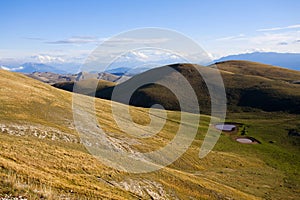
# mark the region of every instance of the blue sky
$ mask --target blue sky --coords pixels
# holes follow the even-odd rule
[[[250,0],[246,1],[230,0],[197,0],[193,1],[159,0],[148,1],[144,0],[137,1],[133,0],[124,1],[108,0],[98,1],[54,0],[48,1],[12,0],[0,2],[1,15],[0,22],[1,27],[0,48],[0,60],[10,59],[21,60],[31,59],[43,62],[82,62],[88,54],[92,52],[103,39],[108,38],[121,32],[142,27],[157,27],[175,30],[193,39],[209,53],[214,59],[225,55],[256,51],[300,52],[300,1],[295,0],[277,1],[266,1]]]

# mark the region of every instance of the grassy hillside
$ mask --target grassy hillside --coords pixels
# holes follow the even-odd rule
[[[228,111],[232,112],[253,111],[260,110],[272,112],[273,111],[280,111],[292,113],[300,113],[300,85],[292,83],[300,78],[300,72],[252,62],[242,61],[228,61],[226,62],[217,63],[217,66],[220,70],[225,86],[227,98]],[[145,107],[150,107],[154,104],[160,104],[169,110],[180,110],[179,103],[175,95],[167,88],[159,84],[161,82],[166,82],[170,84],[177,85],[177,88],[182,88],[180,80],[180,74],[184,76],[189,82],[194,90],[198,98],[200,109],[203,113],[210,114],[210,97],[205,82],[202,77],[195,68],[208,76],[216,69],[211,67],[204,67],[196,65],[184,64],[176,64],[168,66],[181,73],[164,73],[166,67],[157,68],[138,75],[127,81],[117,86],[120,91],[120,98],[115,100],[126,103],[122,97],[127,95],[127,87],[149,77],[153,77],[153,83],[142,86],[133,94],[130,100],[130,105]],[[110,99],[114,87],[109,87],[102,90],[97,90],[96,96],[105,99]],[[180,91],[183,96],[189,97],[188,91]],[[194,108],[187,105],[188,109],[185,111],[193,112]]]
[[[73,90],[74,85],[74,81],[67,81],[65,82],[61,82],[53,84],[52,86],[68,91],[72,92]],[[100,91],[106,88],[115,86],[117,84],[114,82],[112,82],[104,80],[98,80],[98,84],[96,90],[96,91]],[[77,83],[79,83],[79,87],[83,87],[84,88],[88,86],[92,82],[96,80],[97,79],[85,79],[87,80],[82,80]]]
[[[225,71],[231,72],[237,74],[247,75],[258,76],[268,78],[274,80],[278,80],[290,82],[292,81],[299,80],[300,78],[300,72],[298,71],[288,69],[274,66],[255,62],[247,61],[233,60],[231,61],[218,62],[214,65],[217,65],[218,69]]]
[[[234,111],[240,107],[253,108],[257,108],[266,111],[279,111],[295,113],[300,113],[300,91],[299,84],[293,84],[293,82],[300,79],[300,72],[283,68],[276,67],[259,63],[244,61],[228,61],[224,62],[216,63],[217,68],[223,71],[222,75],[227,92],[229,104]],[[226,71],[234,74],[224,73]]]
[[[223,133],[219,141],[211,153],[203,159],[198,159],[199,150],[209,124],[210,116],[201,115],[198,132],[193,143],[186,153],[171,165],[156,172],[140,174],[131,174],[119,171],[106,166],[88,153],[81,143],[73,124],[72,115],[71,93],[50,86],[31,79],[23,75],[0,70],[0,76],[0,178],[0,197],[10,194],[14,196],[21,195],[31,199],[57,199],[62,198],[81,199],[205,199],[296,199],[299,195],[300,190],[299,185],[300,156],[297,142],[299,138],[287,136],[287,129],[300,129],[300,119],[299,115],[279,113],[258,113],[231,114],[227,120],[245,124],[248,128],[248,135],[257,138],[262,144],[248,145],[237,143],[234,139],[240,132]],[[168,111],[166,124],[158,134],[149,139],[137,138],[137,143],[132,145],[132,151],[145,152],[162,147],[174,137],[179,125],[180,113],[175,111]],[[111,101],[96,99],[95,104],[98,121],[102,128],[109,132],[124,145],[133,138],[119,129],[111,114]],[[148,124],[150,120],[147,108],[130,107],[130,112],[134,121],[139,124]],[[162,120],[157,116],[150,114],[155,120]],[[84,95],[83,99],[92,98]],[[123,108],[124,104],[116,104]],[[123,118],[125,122],[131,119]]]

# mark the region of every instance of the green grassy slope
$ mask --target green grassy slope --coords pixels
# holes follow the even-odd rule
[[[300,79],[300,72],[259,63],[244,61],[227,61],[225,62],[217,63],[216,65],[220,70],[232,73],[230,74],[222,73],[227,92],[229,104],[233,110],[237,110],[242,107],[255,108],[267,111],[279,111],[295,113],[300,113],[300,90],[299,85],[291,83],[294,81]]]
[[[219,62],[215,64],[220,70],[231,72],[237,74],[247,75],[258,76],[268,78],[274,80],[289,81],[287,82],[298,80],[300,79],[300,72],[298,71],[288,69],[274,66],[255,62],[247,61],[231,60],[233,61],[229,61]]]
[[[80,142],[72,121],[72,108],[71,103],[72,93],[60,90],[18,74],[0,70],[0,106],[0,196],[7,194],[27,196],[30,200],[43,198],[50,199],[68,198],[73,199],[149,199],[159,197],[169,199],[262,199],[296,199],[299,195],[299,147],[294,143],[297,139],[287,137],[287,129],[300,127],[298,115],[271,113],[255,113],[231,114],[228,120],[243,123],[249,127],[248,135],[255,137],[260,140],[262,144],[256,145],[244,145],[234,141],[234,135],[224,133],[211,153],[203,159],[199,159],[198,154],[209,123],[209,116],[201,115],[201,120],[198,132],[193,143],[186,153],[171,165],[158,171],[144,174],[131,174],[119,171],[106,166],[90,155]],[[180,113],[175,111],[167,111],[168,118],[164,127],[158,134],[149,139],[138,139],[138,143],[131,148],[136,151],[145,152],[160,148],[174,137],[179,125]],[[96,99],[95,106],[99,123],[107,132],[114,133],[114,138],[126,141],[126,134],[119,129],[111,114],[111,101]],[[134,121],[140,124],[148,124],[150,120],[148,110],[144,108],[130,107],[130,112]],[[116,104],[122,108],[126,105]],[[275,140],[272,144],[268,140]]]
[[[300,72],[285,69],[257,63],[242,61],[228,61],[226,62],[218,63],[217,66],[220,70],[224,83],[226,91],[229,112],[252,111],[258,110],[271,111],[280,111],[300,114],[300,85],[291,82],[300,79]],[[127,92],[127,85],[135,84],[138,80],[156,75],[152,84],[145,85],[139,88],[131,97],[130,104],[142,107],[150,107],[154,104],[160,104],[169,110],[181,110],[176,96],[170,90],[158,84],[162,80],[175,85],[178,84],[178,88],[182,88],[179,79],[179,74],[175,73],[164,74],[165,67],[161,67],[138,75],[123,83],[116,86],[125,92],[119,96],[125,96]],[[204,73],[208,74],[217,69],[187,64],[176,64],[168,66],[181,73],[190,83],[197,95],[201,111],[207,114],[210,112],[210,97],[205,83],[202,77],[197,71],[195,67]],[[114,86],[103,90],[98,90],[96,96],[101,98],[110,99]],[[191,107],[186,111],[193,112],[193,108]],[[119,102],[125,102],[120,97]],[[181,91],[184,95],[185,91]]]

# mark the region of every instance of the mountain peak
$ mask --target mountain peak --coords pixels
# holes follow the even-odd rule
[[[251,52],[253,53],[248,53],[233,55],[226,56],[219,59],[215,60],[215,62],[219,62],[233,60],[240,60],[256,62],[262,63],[275,66],[297,70],[300,70],[300,53],[286,53],[266,52]]]

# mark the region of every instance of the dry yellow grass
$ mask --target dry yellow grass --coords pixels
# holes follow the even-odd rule
[[[297,196],[294,191],[287,188],[279,188],[283,181],[284,175],[281,171],[268,166],[263,160],[255,155],[245,158],[237,153],[225,152],[216,149],[201,161],[198,156],[199,149],[209,122],[209,116],[201,116],[199,131],[193,143],[186,153],[171,165],[155,172],[140,174],[133,174],[122,172],[106,166],[87,152],[83,145],[78,142],[73,142],[57,139],[37,137],[28,132],[23,136],[16,136],[16,132],[23,131],[12,129],[11,135],[6,131],[0,132],[0,196],[5,194],[22,195],[32,199],[44,198],[49,199],[59,199],[65,197],[72,199],[147,199],[160,197],[170,199],[223,199],[227,198],[240,199],[256,199],[277,197],[286,194],[292,198]],[[52,129],[59,130],[62,135],[71,135],[79,139],[78,135],[74,129],[72,114],[72,94],[52,87],[18,74],[4,71],[0,71],[0,124],[5,124],[7,128],[22,126],[36,126],[48,132]],[[150,151],[161,147],[173,138],[180,120],[179,113],[168,111],[168,119],[163,129],[152,139],[139,139],[144,145],[134,145],[133,148],[142,152]],[[110,105],[111,101],[96,99],[97,116],[100,124],[107,131],[115,134],[115,138],[121,138],[125,135],[118,127],[112,117]],[[148,109],[129,107],[134,121],[140,124],[145,124],[149,123]],[[221,141],[227,137],[222,136]],[[123,107],[122,103],[117,105]],[[136,189],[138,185],[140,189]]]

